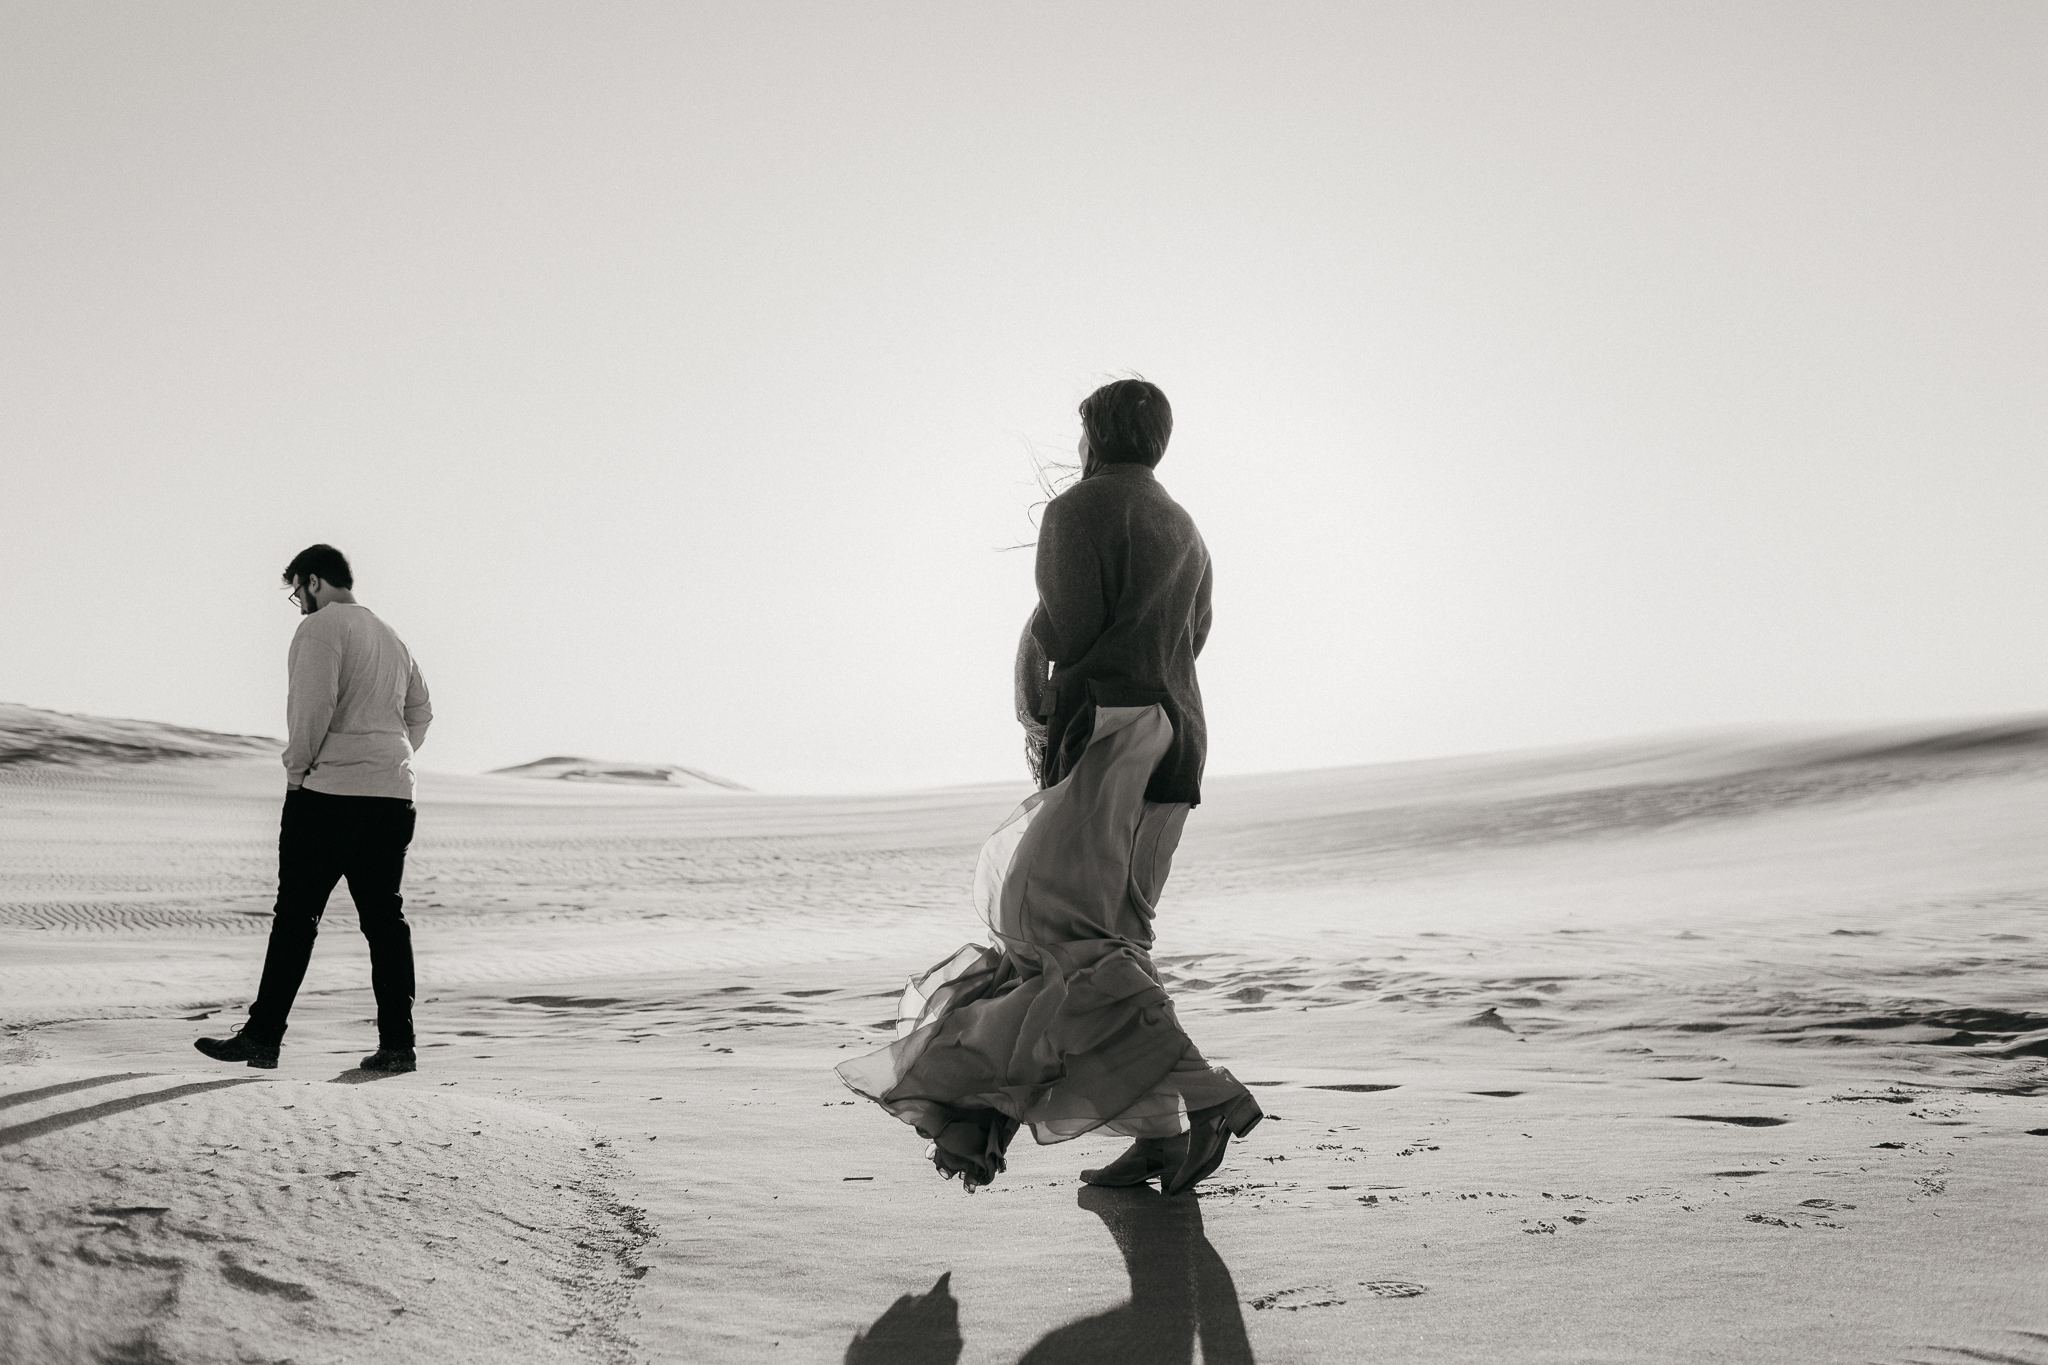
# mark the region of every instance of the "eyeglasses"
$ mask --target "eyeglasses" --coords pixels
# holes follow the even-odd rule
[[[304,590],[299,584],[287,584],[285,589],[289,603],[297,610],[304,611],[304,600],[302,596]]]

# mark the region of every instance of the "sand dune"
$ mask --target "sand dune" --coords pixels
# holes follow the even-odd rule
[[[7,1161],[6,1312],[0,1315],[0,1358],[12,1361],[319,1359],[340,1351],[371,1359],[611,1361],[628,1358],[617,1328],[644,1236],[635,1211],[617,1202],[602,1151],[572,1125],[533,1108],[434,1088],[404,1090],[269,1079],[260,1072],[74,1074],[66,1068],[10,1068],[0,1103],[0,1151]]]
[[[493,771],[500,775],[579,782],[610,783],[643,786],[656,786],[688,791],[746,791],[741,784],[675,764],[608,761],[585,758],[556,756]]]
[[[280,753],[282,743],[265,737],[227,734],[148,721],[96,717],[46,711],[11,703],[0,703],[0,766],[77,765],[99,762],[148,763],[171,759],[236,758]]]
[[[2048,728],[2037,718],[1962,727],[1691,736],[1383,767],[1213,779],[1162,906],[1160,959],[1190,1031],[1260,1091],[1272,1115],[1199,1201],[1081,1190],[1072,1177],[1112,1143],[1019,1149],[1002,1183],[969,1201],[931,1175],[911,1134],[838,1088],[830,1064],[880,1041],[901,978],[978,934],[966,901],[974,850],[1022,785],[871,797],[799,797],[427,774],[408,895],[421,957],[424,1070],[370,1087],[330,1086],[369,1042],[367,963],[338,898],[279,1072],[199,1071],[188,1039],[236,1017],[255,981],[273,866],[278,779],[272,759],[16,765],[0,770],[0,1102],[7,1165],[11,1264],[35,1265],[18,1331],[33,1349],[234,1359],[237,1322],[252,1354],[420,1359],[473,1322],[479,1360],[510,1338],[647,1360],[1259,1360],[2048,1360],[2048,1286],[2039,1273],[2048,1203]],[[231,1169],[249,1247],[193,1237]],[[52,1129],[22,1130],[117,1097],[252,1078]],[[502,1284],[470,1286],[450,1245],[506,1257]],[[86,1295],[117,1306],[89,1339],[58,1336]],[[350,1270],[361,1226],[395,1247],[390,1263]]]

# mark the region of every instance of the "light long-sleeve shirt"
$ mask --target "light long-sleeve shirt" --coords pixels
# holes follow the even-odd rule
[[[433,714],[420,668],[395,632],[366,608],[352,603],[330,603],[302,620],[289,650],[288,741],[283,757],[289,785],[332,795],[413,798],[416,790],[411,755],[421,745]]]

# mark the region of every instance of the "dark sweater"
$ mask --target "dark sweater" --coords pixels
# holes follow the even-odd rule
[[[1174,742],[1153,773],[1146,800],[1199,804],[1207,734],[1194,663],[1210,632],[1213,571],[1206,547],[1190,516],[1165,492],[1145,465],[1108,464],[1055,499],[1045,509],[1037,547],[1036,580],[1041,599],[1028,631],[1055,666],[1040,712],[1047,724],[1041,782],[1049,787],[1069,773],[1091,737],[1094,707],[1162,704],[1174,729]]]

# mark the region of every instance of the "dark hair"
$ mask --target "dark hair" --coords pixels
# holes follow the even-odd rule
[[[1078,407],[1092,454],[1103,463],[1134,463],[1155,467],[1164,455],[1172,429],[1172,412],[1166,396],[1157,386],[1137,377],[1115,381],[1096,390]]]
[[[290,561],[283,575],[284,582],[294,583],[303,578],[318,577],[331,586],[343,589],[352,589],[352,574],[347,558],[337,549],[327,544],[315,544],[302,551]]]

